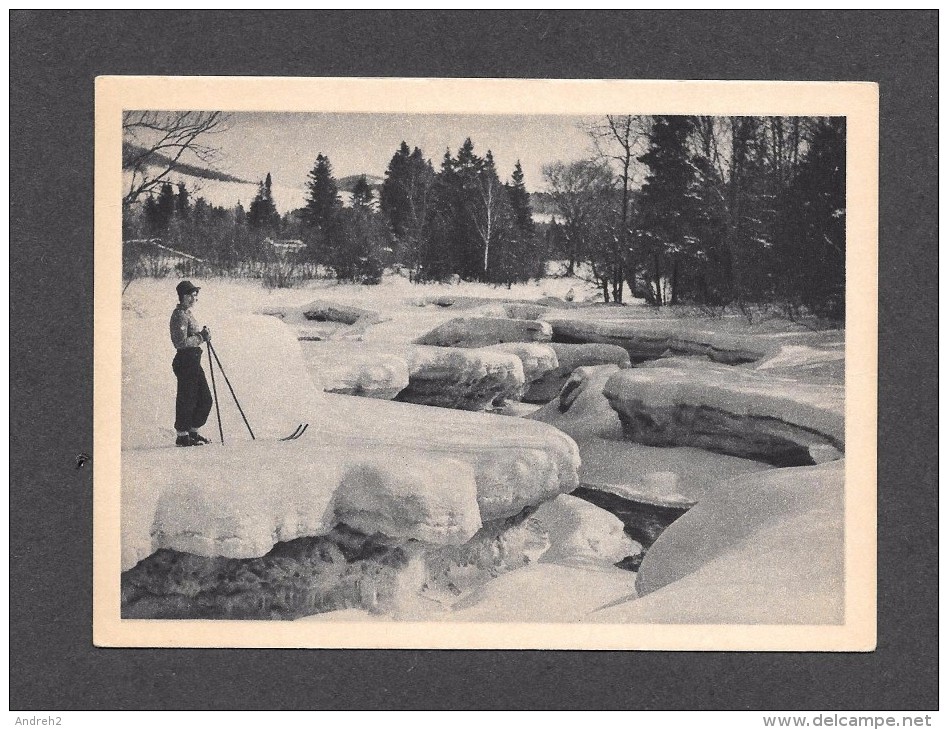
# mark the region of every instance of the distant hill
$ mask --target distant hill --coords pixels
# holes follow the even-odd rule
[[[243,184],[256,184],[226,173],[201,166],[177,161],[159,152],[152,152],[145,157],[146,164],[150,167],[166,168],[170,163],[172,172],[200,179]],[[148,151],[144,148],[130,143],[123,142],[123,161],[133,158],[137,158]]]
[[[337,184],[340,191],[351,193],[359,179],[364,175],[357,174],[344,177],[337,180]],[[365,174],[366,180],[371,189],[376,192],[380,191],[385,179],[375,175]]]

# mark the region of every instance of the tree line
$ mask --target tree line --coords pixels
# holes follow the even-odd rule
[[[280,216],[274,200],[270,174],[261,182],[248,210],[213,206],[165,180],[147,188],[140,206],[125,205],[125,239],[159,236],[172,247],[223,266],[277,255],[260,242],[278,238],[299,240],[305,244],[299,260],[326,268],[339,280],[376,284],[387,266],[397,266],[416,282],[461,279],[508,285],[543,276],[548,260],[563,261],[564,273],[594,282],[604,301],[621,303],[629,291],[657,306],[689,302],[710,305],[779,301],[837,318],[844,313],[845,255],[845,121],[839,118],[610,115],[584,125],[595,151],[585,158],[553,162],[543,167],[545,191],[530,196],[519,159],[506,182],[501,180],[490,149],[481,157],[468,137],[455,152],[446,151],[437,169],[421,150],[402,142],[390,160],[378,195],[362,176],[351,191],[351,205],[344,206],[329,158],[320,152],[308,177],[305,207]],[[534,205],[546,213],[550,222],[535,223]]]
[[[668,116],[611,116],[586,128],[596,142],[596,154],[588,158],[546,165],[542,173],[557,217],[551,232],[554,250],[564,257],[570,274],[581,264],[607,301],[622,302],[625,286],[655,305],[693,302],[712,305],[778,301],[801,306],[823,315],[841,317],[844,312],[845,260],[845,121],[838,118]]]

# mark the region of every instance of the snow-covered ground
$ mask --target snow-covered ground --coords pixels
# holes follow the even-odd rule
[[[136,279],[123,295],[123,570],[161,549],[229,559],[260,559],[275,545],[307,536],[340,541],[337,525],[386,539],[388,548],[409,556],[348,593],[399,596],[398,600],[319,604],[341,609],[316,618],[348,620],[361,616],[470,621],[836,622],[843,588],[837,563],[842,557],[842,331],[813,332],[790,322],[683,316],[680,310],[594,305],[595,289],[578,279],[553,278],[508,288],[476,284],[414,285],[401,276],[386,276],[379,287],[312,281],[294,289],[265,290],[258,281],[205,279],[194,315],[214,332],[214,344],[258,439],[253,444],[217,370],[219,406],[227,446],[173,449],[174,384],[167,321],[175,302],[174,280]],[[819,456],[831,463],[817,468],[775,469],[763,462],[688,446],[653,446],[632,442],[621,420],[684,406],[817,430],[836,445]],[[567,494],[580,484],[648,504],[694,506],[649,549],[638,575],[612,565],[640,551],[614,515]],[[525,418],[501,415],[534,411],[517,403],[532,381],[565,384],[560,394]],[[311,425],[300,441],[275,441],[303,421]],[[633,355],[660,358],[629,369],[616,345]],[[418,344],[434,331],[452,335],[438,346]],[[339,322],[309,316],[328,307],[340,310]],[[588,345],[558,347],[557,333]],[[214,411],[203,433],[218,441]],[[496,413],[469,413],[456,408],[485,408]]]

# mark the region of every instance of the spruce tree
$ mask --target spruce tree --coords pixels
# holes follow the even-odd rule
[[[324,227],[331,219],[335,213],[341,206],[337,183],[332,174],[332,168],[329,158],[322,154],[318,154],[315,164],[308,176],[308,195],[304,212],[304,216],[308,225],[312,227]]]
[[[149,198],[146,202],[144,212],[147,226],[152,235],[161,236],[166,233],[173,217],[176,203],[176,197],[172,185],[166,182],[161,185],[157,198]]]
[[[535,231],[535,225],[533,219],[529,193],[526,189],[520,160],[518,159],[512,174],[511,183],[508,187],[508,192],[510,203],[513,209],[518,229],[528,235],[533,235]]]
[[[694,168],[689,158],[688,139],[692,129],[691,119],[683,116],[657,116],[650,131],[648,151],[637,159],[648,166],[648,173],[639,197],[639,222],[637,228],[642,252],[648,255],[645,263],[652,282],[652,292],[655,304],[676,303],[679,293],[677,287],[682,257],[691,252],[692,230],[692,200],[690,193],[694,179]]]
[[[407,218],[409,214],[408,192],[405,182],[410,155],[410,151],[406,142],[402,141],[401,145],[392,158],[385,173],[385,178],[380,195],[380,208],[386,215],[392,228],[396,235],[404,235]]]
[[[252,200],[248,214],[248,223],[251,228],[256,230],[275,231],[279,229],[280,217],[275,205],[272,193],[272,179],[269,171],[264,181],[259,184],[257,195]]]

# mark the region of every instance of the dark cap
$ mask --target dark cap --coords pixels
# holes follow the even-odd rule
[[[191,281],[184,280],[177,285],[176,289],[179,299],[184,296],[200,290],[200,287],[195,286]]]

